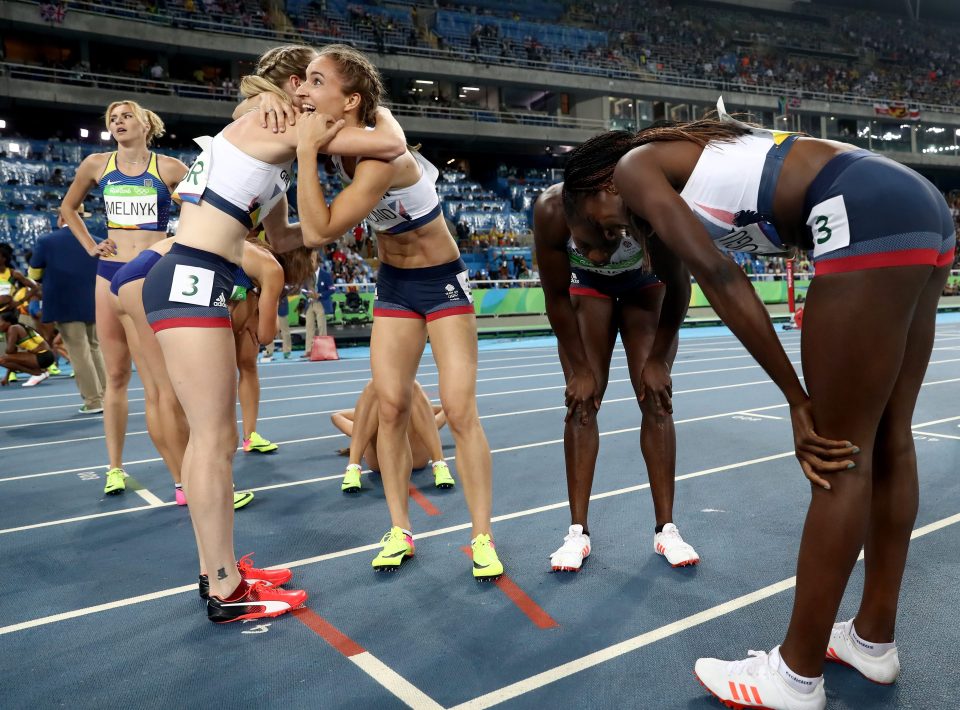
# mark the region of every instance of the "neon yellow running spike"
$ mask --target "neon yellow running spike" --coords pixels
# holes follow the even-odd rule
[[[455,485],[455,481],[451,474],[448,466],[445,461],[435,461],[432,465],[435,481],[435,487],[443,489],[453,488]]]
[[[256,432],[252,432],[249,439],[244,440],[242,449],[246,452],[269,453],[276,451],[279,447],[275,444],[265,439]]]
[[[361,467],[357,464],[349,464],[346,469],[341,486],[342,492],[355,492],[361,490]]]
[[[377,557],[372,560],[372,567],[378,571],[392,571],[398,569],[406,558],[414,556],[415,549],[412,534],[394,525],[382,538],[383,547]]]
[[[18,381],[18,379],[16,373],[11,371],[9,374],[8,378],[8,382],[14,382]]]
[[[47,372],[52,376],[62,375],[62,373],[56,363],[55,363],[47,368]]]
[[[471,541],[473,564],[473,577],[479,581],[486,581],[493,580],[501,576],[505,570],[499,559],[489,534],[481,534]]]
[[[109,470],[106,475],[106,484],[104,488],[104,493],[108,495],[116,495],[125,491],[125,480],[126,474],[122,468],[114,468]]]
[[[251,491],[234,491],[233,498],[233,505],[235,510],[239,510],[249,504],[254,499],[254,493]]]

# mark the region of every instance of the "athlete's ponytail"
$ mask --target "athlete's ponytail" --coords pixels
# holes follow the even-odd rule
[[[131,100],[124,100],[111,103],[107,108],[104,116],[106,129],[109,131],[110,127],[110,116],[113,110],[119,106],[123,105],[127,105],[138,121],[144,128],[146,132],[146,143],[149,147],[155,138],[162,137],[165,133],[165,127],[163,121],[157,114],[150,110],[143,107],[135,101]]]
[[[261,249],[274,257],[283,269],[284,275],[284,283],[292,285],[300,285],[312,280],[317,267],[317,255],[314,249],[301,246],[281,254],[276,252],[267,240],[264,232],[259,229],[254,229],[246,236],[246,241],[257,248]]]
[[[254,74],[243,76],[240,82],[240,93],[245,99],[264,93],[272,93],[289,104],[291,99],[281,87],[293,75],[305,81],[307,65],[318,55],[314,49],[301,45],[284,45],[267,51],[259,58]]]

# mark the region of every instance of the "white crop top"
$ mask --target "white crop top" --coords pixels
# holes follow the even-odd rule
[[[721,98],[717,104],[721,120],[733,123],[746,129],[748,133],[732,141],[708,142],[680,195],[719,246],[729,251],[747,252],[760,255],[781,254],[787,250],[772,223],[773,195],[784,159],[798,135],[792,133],[768,130],[747,125],[727,115]]]
[[[292,160],[280,165],[269,164],[252,157],[229,142],[221,132],[212,138],[204,136],[194,140],[203,149],[175,190],[174,197],[195,204],[206,202],[235,218],[250,229],[259,225],[269,212],[285,195],[290,186]]]
[[[440,171],[417,151],[410,151],[420,167],[420,178],[411,186],[399,188],[390,188],[372,210],[366,219],[377,233],[398,234],[416,229],[428,223],[442,213],[435,185]],[[353,181],[344,168],[341,156],[334,155],[330,157],[344,183]]]

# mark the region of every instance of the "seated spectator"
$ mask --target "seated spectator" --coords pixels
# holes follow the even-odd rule
[[[8,370],[0,382],[2,386],[8,385],[11,372],[22,372],[32,375],[22,387],[34,387],[49,377],[47,370],[55,361],[53,349],[31,326],[20,324],[18,312],[8,309],[0,313],[0,334],[6,335],[6,352],[0,359],[0,367],[4,367]]]

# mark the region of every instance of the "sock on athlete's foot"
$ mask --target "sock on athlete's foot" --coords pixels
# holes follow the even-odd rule
[[[896,642],[882,643],[871,642],[862,639],[856,631],[855,624],[851,624],[851,631],[850,635],[857,648],[865,654],[874,657],[879,657],[896,647]]]
[[[665,523],[665,524],[657,525],[655,527],[655,533],[658,534],[662,532],[666,524],[668,524],[670,523]]]
[[[406,529],[401,528],[401,530],[404,534],[409,536],[412,540],[413,536],[413,533],[410,531]]]
[[[810,678],[799,675],[790,669],[780,654],[779,647],[770,654],[779,674],[789,687],[798,692],[806,694],[811,693],[818,687],[818,682],[822,676]]]

